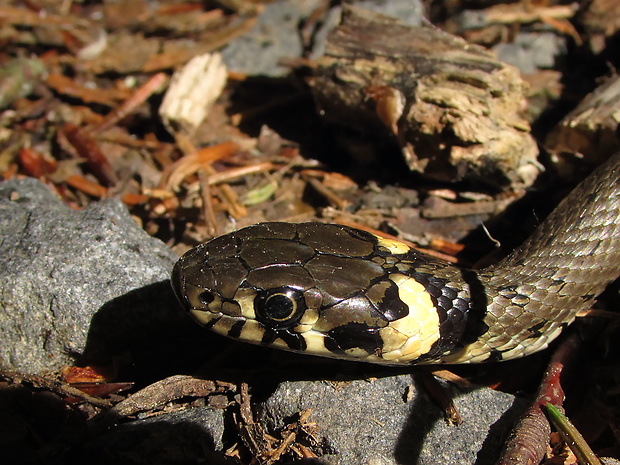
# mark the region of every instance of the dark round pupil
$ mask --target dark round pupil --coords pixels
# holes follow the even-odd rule
[[[214,299],[214,294],[208,291],[205,291],[199,294],[199,298],[200,302],[206,305],[210,304]]]
[[[272,296],[266,301],[265,306],[265,311],[269,317],[275,320],[283,320],[289,318],[293,313],[295,309],[295,305],[291,298],[283,294],[277,294]]]

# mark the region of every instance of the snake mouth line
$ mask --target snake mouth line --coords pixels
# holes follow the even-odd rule
[[[220,335],[240,340],[257,345],[270,345],[289,351],[334,358],[343,358],[351,360],[360,360],[373,363],[392,364],[397,365],[408,359],[407,352],[409,344],[415,346],[415,357],[419,357],[420,349],[420,343],[413,338],[407,339],[403,344],[403,334],[398,337],[394,327],[383,329],[380,334],[384,351],[371,353],[366,349],[359,347],[351,347],[345,350],[339,349],[335,354],[333,347],[334,341],[329,335],[317,330],[310,329],[298,332],[294,330],[274,330],[262,324],[257,320],[227,315],[219,311],[192,307],[189,311],[193,318],[206,328]],[[391,347],[396,343],[397,347]]]
[[[194,308],[190,308],[189,311],[190,315],[198,322],[206,327],[211,328],[226,315],[220,312],[216,312],[209,310]]]

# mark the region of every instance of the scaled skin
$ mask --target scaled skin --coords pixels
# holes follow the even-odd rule
[[[217,238],[188,252],[176,263],[171,280],[177,297],[199,322],[225,336],[293,351],[386,364],[487,362],[511,359],[544,349],[580,311],[588,308],[609,283],[620,275],[620,155],[616,155],[594,172],[566,197],[524,244],[496,265],[477,271],[460,269],[410,249],[404,244],[344,226],[315,223],[262,223]]]

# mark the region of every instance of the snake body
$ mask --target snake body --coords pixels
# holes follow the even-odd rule
[[[497,264],[477,271],[459,268],[423,254],[398,241],[389,240],[346,226],[318,223],[264,223],[247,227],[204,243],[187,252],[175,265],[171,281],[178,299],[198,322],[225,336],[297,352],[386,364],[486,362],[516,358],[544,349],[580,311],[589,308],[597,296],[620,274],[620,156],[614,156],[569,194],[523,245]]]

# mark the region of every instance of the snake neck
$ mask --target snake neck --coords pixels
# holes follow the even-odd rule
[[[578,312],[589,308],[595,299],[620,273],[620,157],[615,155],[567,196],[524,244],[496,265],[484,269],[477,275],[487,303],[483,320],[487,329],[474,344],[482,354],[486,348],[490,360],[502,360],[522,356],[545,348],[551,340],[558,336],[564,327],[572,322]],[[468,346],[468,353],[476,353],[476,347]]]
[[[571,192],[536,230],[529,239],[511,254],[488,271],[493,271],[487,284],[499,289],[516,286],[520,293],[536,300],[546,301],[546,295],[558,299],[556,305],[566,306],[565,298],[578,307],[574,312],[589,306],[592,302],[620,272],[620,156],[616,155],[598,169]]]

